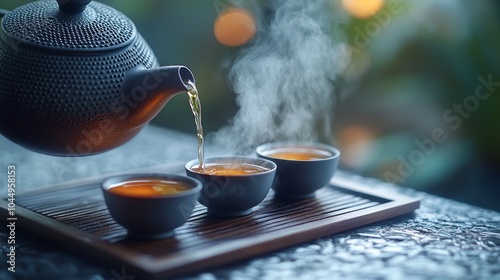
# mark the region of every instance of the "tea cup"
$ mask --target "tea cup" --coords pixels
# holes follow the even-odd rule
[[[222,156],[218,157],[209,157],[205,159],[205,167],[200,169],[198,160],[193,160],[185,164],[185,170],[187,175],[202,182],[203,188],[198,199],[199,203],[207,207],[207,212],[212,215],[226,217],[232,217],[248,215],[252,212],[252,208],[262,202],[267,195],[271,187],[276,171],[276,164],[269,160],[251,157],[239,156]]]
[[[148,239],[157,239],[169,237],[174,234],[174,229],[185,223],[191,215],[196,203],[199,194],[202,188],[202,184],[197,180],[189,177],[177,175],[152,173],[154,174],[132,174],[115,176],[104,180],[101,184],[103,195],[110,214],[116,222],[127,229],[128,235],[135,238]]]
[[[317,190],[328,184],[336,171],[340,156],[340,151],[332,146],[315,142],[295,141],[283,141],[263,144],[256,148],[257,157],[273,161],[277,166],[277,170],[274,182],[272,188],[275,192],[276,197],[291,199],[301,199],[313,197]]]

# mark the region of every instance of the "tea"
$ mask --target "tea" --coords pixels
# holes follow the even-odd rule
[[[199,173],[208,175],[229,176],[247,175],[269,171],[270,169],[260,166],[252,164],[246,163],[235,162],[233,163],[214,163],[206,164],[204,168],[201,168],[196,165],[191,168],[192,171]]]
[[[290,160],[312,160],[323,159],[331,157],[332,153],[328,151],[320,149],[307,147],[283,147],[267,151],[263,154],[272,158]]]
[[[189,102],[192,112],[194,116],[197,132],[198,146],[198,160],[202,169],[204,168],[204,140],[202,124],[201,119],[201,103],[198,95],[198,91],[196,87],[194,82],[188,81],[189,88],[187,92],[189,98]]]
[[[144,180],[139,180],[129,181],[112,185],[108,190],[110,192],[116,194],[128,196],[139,197],[156,197],[176,194],[188,190],[192,188],[192,186],[186,182],[169,180],[150,180],[146,179]]]

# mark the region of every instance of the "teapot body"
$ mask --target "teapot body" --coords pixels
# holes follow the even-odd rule
[[[42,52],[21,46],[13,47],[3,35],[0,40],[0,133],[14,142],[34,151],[56,155],[89,155],[102,152],[122,144],[137,134],[146,123],[140,124],[135,121],[132,116],[125,116],[127,107],[135,107],[133,97],[123,91],[123,85],[126,74],[141,66],[147,68],[157,67],[158,63],[152,51],[140,36],[136,36],[130,47],[99,54],[83,53],[70,55],[66,53],[60,54],[56,52]]]

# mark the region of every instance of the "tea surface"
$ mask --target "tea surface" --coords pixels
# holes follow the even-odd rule
[[[199,168],[197,165],[192,167],[191,170],[198,173],[210,175],[229,176],[247,175],[269,171],[270,169],[260,166],[252,164],[235,162],[236,163],[214,163],[206,164],[204,168]]]
[[[282,148],[278,148],[271,150],[265,152],[264,154],[269,157],[280,159],[291,160],[309,160],[324,159],[332,156],[332,153],[328,151],[320,149],[305,147],[284,147]]]
[[[107,190],[111,193],[128,196],[135,197],[158,197],[162,196],[176,194],[188,190],[192,188],[192,186],[186,182],[169,180],[155,180],[141,180],[129,181],[121,183],[115,184]]]

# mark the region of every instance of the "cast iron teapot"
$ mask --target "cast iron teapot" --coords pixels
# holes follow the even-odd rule
[[[158,62],[151,49],[137,31],[135,25],[123,14],[106,5],[88,0],[48,0],[29,3],[5,14],[2,19],[0,37],[0,133],[14,142],[36,152],[62,156],[91,155],[112,149],[124,143],[136,135],[161,109],[171,97],[190,88],[189,81],[194,82],[194,78],[190,70],[183,66],[158,66]]]

